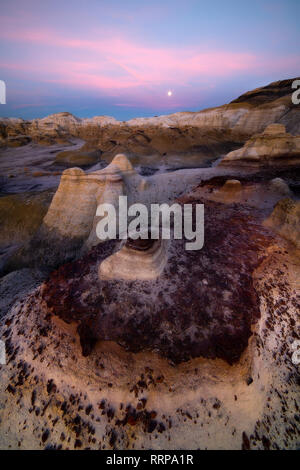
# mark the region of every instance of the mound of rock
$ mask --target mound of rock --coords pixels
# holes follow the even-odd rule
[[[239,180],[231,179],[232,180],[227,180],[221,188],[213,192],[213,200],[227,204],[230,203],[238,202],[241,200],[243,187],[242,186],[241,182]]]
[[[295,201],[290,198],[284,198],[277,203],[273,211],[269,217],[264,223],[265,226],[271,228],[276,231],[279,235],[295,244],[300,250],[300,201]]]
[[[156,269],[155,276],[149,276],[153,271],[153,250],[158,255],[163,247],[154,249],[154,244],[143,240],[138,243],[129,241],[126,254],[118,241],[107,241],[93,248],[88,255],[75,262],[63,266],[53,273],[43,288],[43,299],[46,303],[49,314],[59,317],[68,323],[76,322],[84,356],[90,353],[97,341],[114,341],[133,352],[152,349],[174,362],[181,362],[193,357],[222,358],[231,363],[237,361],[247,346],[251,334],[251,325],[259,318],[259,304],[252,280],[252,272],[260,264],[270,240],[264,229],[246,214],[242,215],[237,208],[210,202],[205,205],[206,222],[204,249],[196,251],[185,251],[185,240],[171,240],[168,251],[160,254],[164,269]],[[180,202],[196,203],[201,201],[189,199]],[[137,269],[132,264],[137,258],[139,263]]]
[[[255,136],[248,140],[245,145],[241,149],[233,151],[226,155],[218,165],[225,166],[233,166],[237,165],[242,166],[267,167],[280,166],[284,167],[293,166],[298,166],[300,163],[300,136],[294,136],[287,133],[284,125],[280,124],[272,124],[267,127],[263,133]]]
[[[271,190],[279,194],[287,196],[291,195],[291,191],[288,184],[281,178],[278,177],[271,180],[269,185]]]

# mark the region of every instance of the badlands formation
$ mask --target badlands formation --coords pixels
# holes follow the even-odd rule
[[[165,116],[133,119],[123,123],[111,117],[99,116],[89,119],[80,119],[69,113],[60,113],[41,119],[26,121],[19,119],[0,119],[0,146],[15,147],[37,143],[44,146],[55,144],[67,144],[74,136],[87,142],[81,152],[84,156],[92,150],[100,150],[102,159],[111,160],[117,153],[124,153],[132,158],[135,164],[146,162],[175,165],[181,160],[183,166],[199,166],[199,162],[203,164],[242,147],[249,138],[264,131],[269,124],[278,123],[284,125],[288,133],[300,136],[299,106],[294,106],[291,99],[293,79],[280,81],[244,94],[230,103],[219,107],[196,112],[180,112]],[[67,161],[68,155],[64,154],[56,159]],[[70,154],[71,162],[74,155]]]
[[[122,123],[107,117],[80,119],[65,113],[31,121],[7,119],[1,121],[1,178],[0,217],[2,229],[0,241],[0,337],[6,345],[6,365],[0,365],[0,448],[35,449],[297,449],[300,445],[300,367],[294,359],[295,346],[300,339],[299,303],[300,243],[299,161],[300,108],[291,103],[291,80],[284,80],[247,93],[228,105],[195,113],[187,112],[147,119],[137,119]],[[197,251],[185,251],[185,240],[99,240],[96,234],[98,204],[108,201],[118,209],[119,196],[128,196],[128,204],[139,202],[149,207],[151,203],[205,204],[204,248]]]

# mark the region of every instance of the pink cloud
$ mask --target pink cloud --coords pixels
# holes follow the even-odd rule
[[[254,65],[255,55],[244,53],[237,53],[225,51],[202,51],[194,47],[178,49],[174,48],[144,46],[117,36],[101,38],[95,40],[68,38],[60,36],[52,30],[12,30],[6,27],[0,31],[0,38],[18,42],[28,42],[40,46],[56,47],[75,50],[80,58],[87,53],[90,60],[84,63],[84,67],[91,68],[97,60],[97,67],[106,68],[108,64],[117,66],[134,79],[134,86],[137,82],[154,84],[153,83],[173,80],[176,73],[176,80],[183,82],[197,74],[219,74],[226,75],[239,70],[243,71]],[[74,67],[78,68],[78,64],[74,63]]]
[[[0,65],[5,69],[33,80],[67,85],[76,89],[94,90],[118,97],[126,97],[131,94],[133,103],[154,104],[155,90],[159,89],[156,106],[181,106],[178,102],[160,98],[162,88],[179,88],[188,89],[192,83],[197,83],[197,90],[201,89],[200,83],[204,83],[207,89],[211,80],[230,77],[238,73],[249,73],[281,70],[285,68],[294,67],[299,61],[299,57],[285,57],[274,60],[250,53],[236,52],[225,50],[204,50],[197,46],[186,46],[181,48],[169,47],[156,47],[140,44],[116,34],[110,36],[104,31],[103,36],[92,40],[88,38],[84,39],[63,36],[52,30],[29,30],[25,28],[11,28],[8,20],[6,26],[1,29],[0,38],[15,43],[28,43],[31,47],[31,54],[18,64],[8,61]],[[137,92],[134,97],[135,90],[143,90]]]

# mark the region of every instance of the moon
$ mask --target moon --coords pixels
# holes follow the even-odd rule
[[[172,92],[170,89],[167,93],[167,94],[170,98],[172,96]]]

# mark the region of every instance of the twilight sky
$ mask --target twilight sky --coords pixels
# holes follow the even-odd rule
[[[246,91],[279,79],[300,76],[300,0],[130,0],[9,0],[0,0],[0,78],[7,83],[7,105],[0,105],[0,116],[10,116],[27,118],[42,117],[55,112],[68,111],[80,117],[107,114],[124,121],[133,117],[158,115],[184,110],[197,110],[226,103]]]

